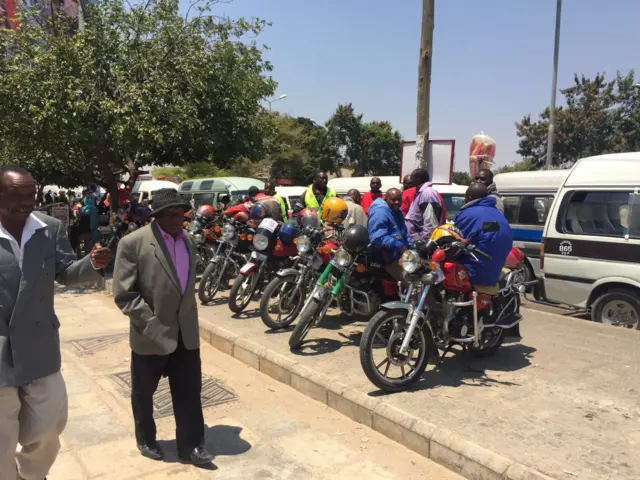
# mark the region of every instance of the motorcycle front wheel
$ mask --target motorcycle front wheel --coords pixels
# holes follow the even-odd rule
[[[229,294],[228,304],[231,311],[237,314],[241,313],[249,304],[254,293],[258,282],[258,272],[253,272],[247,275],[241,274],[235,279]]]
[[[428,352],[429,346],[423,329],[416,328],[409,345],[409,351],[403,355],[399,353],[408,326],[406,322],[407,311],[403,309],[380,311],[370,320],[363,334],[360,345],[360,361],[364,372],[369,380],[378,388],[387,392],[396,392],[408,389],[412,384],[419,380],[427,366],[429,357]]]
[[[294,297],[291,296],[296,287],[297,275],[290,275],[285,277],[276,277],[267,285],[261,298],[260,307],[261,319],[266,326],[273,330],[279,330],[287,327],[295,320],[303,306],[306,295],[306,285],[300,285]]]
[[[291,349],[299,349],[312,326],[321,306],[321,302],[315,298],[311,298],[309,302],[302,311],[300,315],[300,319],[296,325],[289,340],[289,345]]]
[[[217,262],[212,262],[208,264],[201,277],[198,292],[198,296],[201,302],[204,304],[211,302],[222,285],[224,278],[226,263],[225,261],[219,261]]]

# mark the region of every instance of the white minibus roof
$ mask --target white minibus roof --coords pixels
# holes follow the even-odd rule
[[[308,187],[298,186],[276,186],[275,189],[277,194],[283,197],[289,197],[298,196],[298,197],[304,193]]]
[[[551,192],[555,193],[561,187],[571,170],[568,169],[564,170],[548,170],[504,173],[495,175],[494,180],[500,194],[511,193],[544,192]]]
[[[132,193],[147,192],[153,192],[160,189],[165,188],[171,188],[177,190],[179,185],[173,182],[160,180],[144,180],[135,182],[134,186],[132,189]]]
[[[581,159],[575,164],[566,181],[565,187],[636,187],[640,185],[640,152],[628,152],[630,153],[609,154],[590,157]]]
[[[370,183],[373,176],[367,177],[343,177],[330,179],[328,182],[328,187],[332,189],[337,194],[344,195],[351,189],[358,189],[362,195],[363,194],[370,191]],[[399,181],[399,176],[381,176],[380,179],[382,183],[381,191],[384,192],[391,188],[402,188],[402,185]]]

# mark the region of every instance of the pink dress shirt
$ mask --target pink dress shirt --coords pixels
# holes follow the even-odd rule
[[[164,231],[158,226],[160,232],[170,256],[172,262],[177,273],[181,288],[183,293],[186,291],[189,275],[190,265],[190,261],[187,246],[185,240],[183,231],[175,238]]]

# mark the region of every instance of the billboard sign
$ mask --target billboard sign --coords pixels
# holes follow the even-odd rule
[[[435,184],[452,184],[455,144],[455,140],[429,140],[426,151],[427,157],[427,167],[431,181]],[[409,174],[415,169],[421,167],[416,157],[417,148],[415,140],[401,143],[401,155],[400,182],[402,182],[403,177]]]

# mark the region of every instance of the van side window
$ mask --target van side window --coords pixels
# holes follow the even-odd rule
[[[181,192],[182,191],[189,191],[192,189],[193,183],[194,182],[186,182],[182,184]]]
[[[209,205],[213,205],[214,194],[212,193],[197,193],[193,195],[193,197],[194,203],[196,208],[204,204]]]
[[[210,180],[206,181],[202,181],[200,185],[200,190],[211,190],[213,186],[214,181],[213,180]]]
[[[521,195],[523,196],[504,196],[503,199],[505,216],[510,224],[524,225],[543,226],[545,225],[548,213],[553,200],[552,196]]]
[[[603,191],[576,191],[567,193],[570,197],[568,202],[563,202],[563,229],[564,233],[587,235],[598,235],[618,237],[624,236],[628,227],[628,222],[624,217],[629,208],[630,192],[618,191],[611,192]]]

